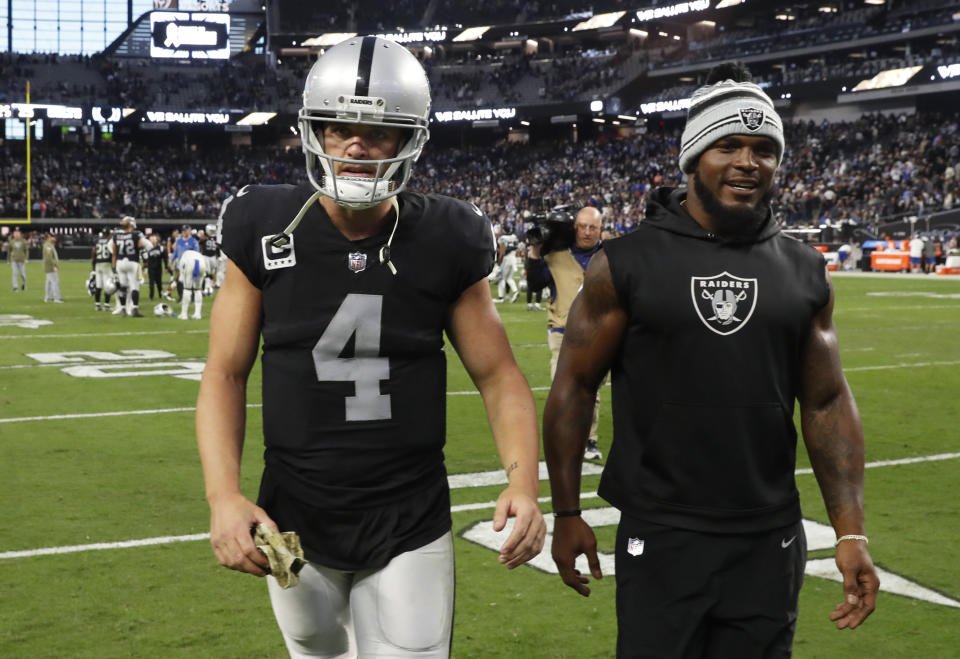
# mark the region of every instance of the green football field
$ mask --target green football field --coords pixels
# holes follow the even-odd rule
[[[66,304],[44,304],[42,267],[35,261],[28,266],[29,291],[12,294],[6,264],[0,283],[0,642],[0,657],[286,657],[262,580],[218,567],[206,539],[208,516],[193,429],[195,397],[206,350],[210,299],[204,301],[204,321],[153,317],[149,300],[142,305],[148,316],[138,320],[95,311],[82,286],[90,269],[86,262],[65,262],[60,276]],[[795,657],[960,657],[960,562],[956,557],[960,531],[960,277],[836,276],[836,319],[845,370],[863,416],[867,446],[867,530],[883,584],[876,612],[860,630],[836,631],[827,616],[843,596],[832,563],[832,533],[803,449],[798,457],[798,474],[810,549],[795,646]],[[613,657],[616,631],[612,566],[587,600],[561,584],[546,550],[532,565],[508,571],[498,564],[490,521],[502,473],[479,398],[454,353],[450,352],[447,463],[451,477],[457,569],[457,594],[453,651],[454,657]],[[500,307],[517,358],[542,409],[549,381],[544,315],[519,303]],[[245,493],[255,497],[261,461],[259,366],[253,372],[243,477]],[[615,513],[594,495],[599,471],[593,467],[584,478],[584,507],[606,554],[613,551]],[[601,451],[610,449],[609,388],[601,409]],[[540,483],[545,509],[549,510],[549,483]]]

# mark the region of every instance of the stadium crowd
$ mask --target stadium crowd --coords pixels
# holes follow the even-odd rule
[[[551,52],[526,53],[521,49],[437,49],[425,62],[438,110],[505,103],[530,104],[597,97],[648,69],[677,66],[842,42],[952,23],[953,3],[943,0],[923,0],[890,10],[878,7],[849,10],[831,16],[813,10],[790,21],[758,18],[753,27],[718,31],[697,41],[695,32],[678,41],[651,34],[642,42],[635,38],[597,50],[578,44],[556,45]],[[150,60],[101,55],[93,57],[38,54],[0,54],[0,101],[23,101],[26,80],[32,80],[34,97],[49,102],[192,111],[261,110],[296,111],[308,62],[305,58],[285,57],[273,68],[261,57],[247,56],[220,63],[196,64],[190,68],[160,64]],[[828,80],[868,78],[887,68],[953,62],[960,49],[955,38],[938,40],[937,45],[913,45],[896,54],[866,46],[856,59],[845,52],[777,63],[777,67],[756,66],[755,80],[771,86]],[[505,0],[501,3],[478,3],[501,19],[515,10],[521,16],[533,11],[574,11],[575,3],[542,3]],[[649,79],[650,92],[644,103],[689,95],[699,82],[659,89],[655,78]],[[367,29],[396,29],[394,23],[379,20]],[[405,2],[405,16],[417,14],[416,2]]]
[[[848,221],[867,227],[903,216],[927,214],[957,207],[960,196],[960,113],[937,115],[868,115],[854,122],[786,122],[787,149],[780,175],[776,209],[785,225],[803,225]],[[624,136],[605,134],[591,140],[518,144],[501,143],[490,147],[446,148],[431,142],[417,166],[416,190],[438,192],[474,201],[496,220],[520,225],[527,214],[557,204],[594,205],[604,210],[605,229],[623,233],[643,218],[645,196],[655,186],[681,183],[676,161],[679,128],[652,126],[648,132]],[[49,148],[41,142],[33,151],[33,213],[38,217],[114,218],[129,214],[139,218],[215,218],[223,199],[247,183],[305,182],[302,153],[297,149],[267,148],[205,149],[187,150],[171,146],[161,149],[119,144]],[[0,217],[25,217],[25,179],[23,145],[7,141],[0,149]]]
[[[960,43],[951,43],[927,48],[913,48],[910,53],[899,56],[881,56],[877,51],[870,51],[863,57],[851,58],[846,55],[827,55],[811,60],[792,61],[787,65],[779,64],[768,71],[757,65],[753,80],[776,98],[778,87],[830,81],[860,81],[867,80],[886,70],[913,66],[946,65],[960,60]],[[644,96],[642,103],[688,98],[699,85],[694,82],[671,85]]]
[[[796,49],[818,47],[837,42],[849,42],[884,35],[898,34],[936,25],[951,25],[956,9],[955,2],[948,0],[918,0],[891,11],[879,6],[847,11],[837,15],[820,13],[810,10],[812,15],[801,20],[764,20],[758,16],[754,25],[749,28],[719,31],[710,38],[687,43],[685,51],[678,53],[673,65],[686,65]]]

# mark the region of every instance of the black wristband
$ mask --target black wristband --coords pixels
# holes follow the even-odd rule
[[[553,513],[554,517],[570,517],[581,516],[581,509],[574,509],[570,510],[554,511]]]

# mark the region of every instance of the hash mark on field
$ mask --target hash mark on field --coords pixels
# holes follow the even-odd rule
[[[209,539],[208,532],[188,535],[169,536],[105,543],[95,543],[83,545],[73,545],[14,551],[0,552],[0,560],[72,553],[88,551],[158,545]],[[451,489],[458,489],[483,485],[495,485],[506,481],[502,469],[484,472],[452,475],[448,477]],[[871,462],[866,464],[866,468],[884,467],[960,458],[960,452],[927,456]],[[450,508],[452,513],[495,508],[496,501],[454,505]],[[587,475],[599,473],[601,466],[585,463],[583,473]],[[599,495],[595,492],[581,492],[580,499],[588,499],[595,498]],[[540,479],[546,479],[545,464],[540,462]],[[812,474],[812,469],[797,469],[795,473],[799,475]],[[550,496],[537,498],[540,503],[550,502]]]

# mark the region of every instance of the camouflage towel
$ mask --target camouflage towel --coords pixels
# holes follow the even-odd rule
[[[255,544],[268,558],[270,565],[270,574],[277,579],[280,586],[285,589],[298,585],[299,581],[298,574],[306,563],[298,535],[294,532],[278,533],[271,528],[263,524],[259,524],[256,528],[255,535]]]

